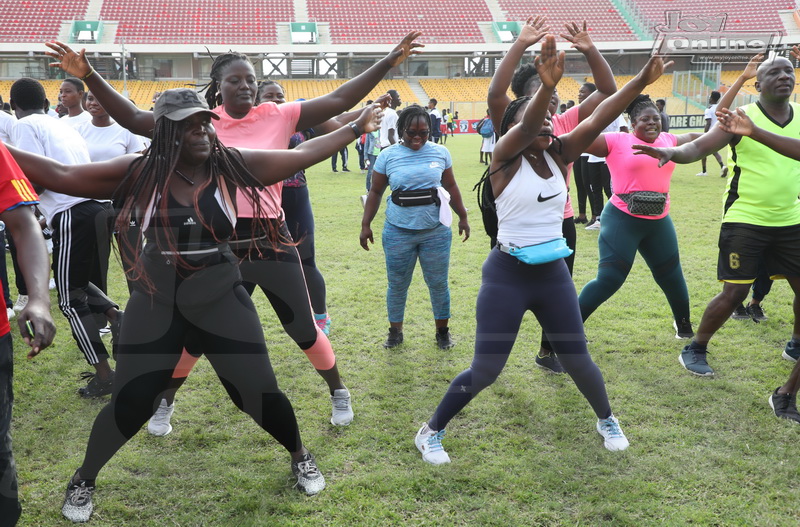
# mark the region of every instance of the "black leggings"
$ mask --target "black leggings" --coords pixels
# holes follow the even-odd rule
[[[282,205],[285,215],[285,222],[293,240],[298,244],[297,249],[300,255],[311,302],[314,313],[322,314],[327,312],[326,299],[326,286],[324,278],[317,266],[315,258],[315,229],[314,218],[307,186],[297,187],[289,187],[284,185],[282,192]]]
[[[572,276],[576,251],[576,229],[573,217],[564,218],[562,225],[562,233],[566,241],[567,246],[573,251],[571,255],[564,259],[568,269],[570,276]],[[542,332],[540,343],[540,345],[543,350],[552,351],[552,346],[548,340],[544,332]]]
[[[603,192],[609,200],[612,193],[610,179],[610,173],[606,162],[587,162],[584,174],[584,180],[587,184],[592,216],[599,217],[603,210]]]
[[[592,407],[598,418],[607,418],[611,413],[602,374],[588,353],[574,285],[563,260],[535,266],[523,264],[514,257],[494,249],[490,253],[482,268],[482,284],[478,295],[476,312],[477,324],[475,351],[471,367],[456,376],[429,422],[430,429],[440,430],[483,389],[491,385],[503,370],[517,336],[522,318],[526,311],[532,311],[550,340],[563,366]]]
[[[302,445],[292,405],[279,388],[270,363],[259,318],[251,300],[240,284],[219,297],[201,306],[166,305],[137,290],[133,292],[127,305],[125,322],[122,327],[116,365],[116,376],[111,400],[101,411],[94,422],[80,476],[84,479],[94,479],[100,470],[127,441],[134,436],[153,414],[171,378],[185,345],[205,354],[235,405],[250,416],[290,452],[297,452]]]
[[[585,216],[587,198],[589,194],[589,183],[587,170],[588,156],[580,156],[573,164],[573,178],[577,191],[577,197],[578,211],[580,216]]]

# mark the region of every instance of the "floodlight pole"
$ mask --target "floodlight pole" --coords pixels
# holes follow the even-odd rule
[[[122,65],[123,85],[123,89],[122,94],[125,98],[129,98],[129,93],[127,87],[127,62],[124,37],[121,37],[122,55]]]

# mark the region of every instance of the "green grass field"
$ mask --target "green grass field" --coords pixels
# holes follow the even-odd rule
[[[603,448],[592,411],[567,376],[548,375],[532,365],[541,330],[529,314],[503,375],[450,423],[445,443],[453,463],[436,467],[423,462],[412,441],[417,429],[430,415],[453,377],[470,364],[473,350],[475,301],[488,244],[471,187],[485,168],[478,163],[479,136],[456,136],[447,142],[470,214],[473,237],[464,244],[454,239],[451,264],[452,330],[458,346],[447,352],[437,350],[427,290],[418,271],[409,293],[404,346],[388,351],[381,347],[387,329],[383,254],[379,243],[384,207],[372,224],[378,243],[367,253],[358,244],[364,181],[351,146],[351,173],[333,174],[327,161],[307,171],[316,217],[317,259],[327,281],[328,303],[333,322],[331,338],[344,380],[352,392],[356,418],[348,428],[330,426],[330,404],[324,382],[280,327],[262,293],[255,293],[273,363],[281,386],[294,404],[304,441],[315,454],[329,487],[311,499],[291,488],[288,454],[230,402],[207,361],[202,359],[177,398],[173,434],[157,439],[142,431],[119,452],[99,475],[93,526],[442,525],[610,525],[800,525],[797,443],[800,427],[774,417],[767,403],[768,395],[788,377],[792,365],[779,356],[793,325],[789,286],[778,281],[763,305],[770,319],[764,323],[729,321],[711,342],[709,360],[718,376],[703,380],[687,373],[676,360],[684,341],[676,341],[666,300],[639,258],[624,287],[586,322],[590,351],[603,372],[614,411],[632,444],[626,452],[610,453]],[[83,400],[78,397],[79,373],[87,368],[52,297],[59,332],[55,345],[30,362],[18,341],[16,348],[14,443],[24,510],[20,526],[68,525],[59,514],[66,482],[81,462],[92,421],[107,399]],[[722,289],[716,278],[717,241],[724,179],[695,177],[700,165],[679,166],[672,183],[672,217],[677,228],[695,328],[708,301]],[[577,291],[597,272],[597,233],[579,228],[575,278]],[[120,273],[115,270],[111,293],[122,304],[128,292]]]

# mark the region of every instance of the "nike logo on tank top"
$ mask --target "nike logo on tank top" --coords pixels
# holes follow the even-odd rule
[[[564,210],[567,198],[567,190],[563,175],[557,164],[547,152],[542,152],[552,174],[550,178],[544,179],[538,175],[528,161],[523,157],[518,170],[501,194],[495,199],[498,221],[498,241],[506,245],[513,244],[522,247],[546,242],[563,236],[562,229]]]

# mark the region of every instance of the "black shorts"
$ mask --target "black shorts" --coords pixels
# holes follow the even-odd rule
[[[753,283],[758,273],[759,258],[763,255],[771,278],[796,277],[800,276],[800,225],[780,227],[770,227],[739,223],[722,223],[719,240],[718,280],[735,283]]]

